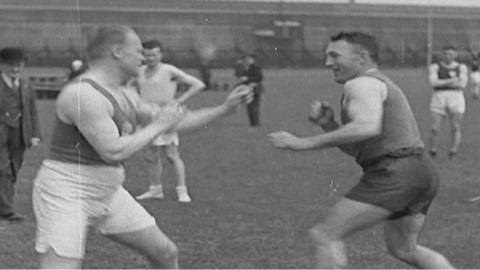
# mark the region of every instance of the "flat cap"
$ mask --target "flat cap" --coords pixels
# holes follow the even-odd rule
[[[24,61],[28,59],[24,49],[17,47],[6,47],[0,50],[0,61],[9,64],[16,63]]]

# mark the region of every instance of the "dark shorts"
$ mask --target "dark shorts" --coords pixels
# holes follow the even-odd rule
[[[393,212],[389,219],[394,219],[413,214],[420,213],[426,214],[437,192],[440,178],[438,170],[430,157],[421,148],[403,155],[390,154],[366,163],[362,165],[364,172],[359,183],[350,190],[345,196],[346,198],[381,207]]]

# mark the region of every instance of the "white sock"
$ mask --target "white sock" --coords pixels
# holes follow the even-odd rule
[[[149,190],[154,191],[159,191],[163,190],[163,188],[161,184],[159,185],[151,185],[149,186]]]
[[[187,186],[185,185],[181,185],[183,186],[177,186],[176,189],[178,193],[183,192],[187,193]]]

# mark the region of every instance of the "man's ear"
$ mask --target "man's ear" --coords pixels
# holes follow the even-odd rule
[[[362,63],[363,63],[367,61],[371,58],[370,54],[367,50],[361,49],[359,53],[360,59],[361,57]]]
[[[112,56],[116,59],[122,58],[124,53],[123,48],[124,47],[117,45],[113,45],[115,46],[112,46],[111,50]]]

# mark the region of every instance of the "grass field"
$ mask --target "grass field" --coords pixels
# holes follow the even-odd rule
[[[266,91],[264,96],[262,112],[263,127],[256,129],[248,128],[245,110],[239,110],[236,114],[213,123],[203,130],[181,136],[181,152],[187,167],[187,176],[193,201],[189,206],[175,202],[173,169],[168,167],[165,177],[166,199],[142,202],[163,230],[179,247],[181,268],[310,268],[313,249],[306,233],[346,191],[358,181],[361,171],[352,159],[334,149],[321,152],[308,152],[296,153],[277,150],[270,145],[266,135],[270,132],[284,129],[300,135],[313,134],[320,131],[306,121],[310,102],[318,97],[338,105],[341,87],[332,82],[331,74],[323,70],[266,70]],[[446,160],[447,147],[443,147],[437,160],[443,180],[439,195],[432,207],[420,242],[443,253],[459,268],[480,268],[478,253],[480,238],[479,201],[465,204],[464,199],[480,194],[480,150],[480,117],[480,103],[468,98],[463,140],[458,161]],[[0,268],[37,268],[34,250],[34,219],[31,203],[32,180],[47,149],[44,145],[27,152],[26,162],[17,186],[16,204],[19,212],[28,215],[28,221],[18,224],[4,224],[0,232]],[[350,268],[409,268],[388,256],[383,243],[383,232],[380,226],[361,233],[347,240]],[[130,250],[109,241],[91,230],[88,239],[84,268],[143,268],[143,258]],[[427,84],[425,70],[388,70],[387,72],[407,93],[425,139],[428,134],[430,117],[428,109],[430,90]],[[135,196],[147,188],[145,164],[141,152],[126,163],[128,176],[125,186]],[[39,100],[38,105],[43,132],[48,142],[50,137],[53,112],[53,100]],[[226,96],[225,92],[208,91],[192,99],[190,107],[195,108],[219,103]],[[214,76],[220,81],[227,81],[232,72],[215,71]],[[443,146],[448,142],[448,129],[445,125],[442,138]]]

